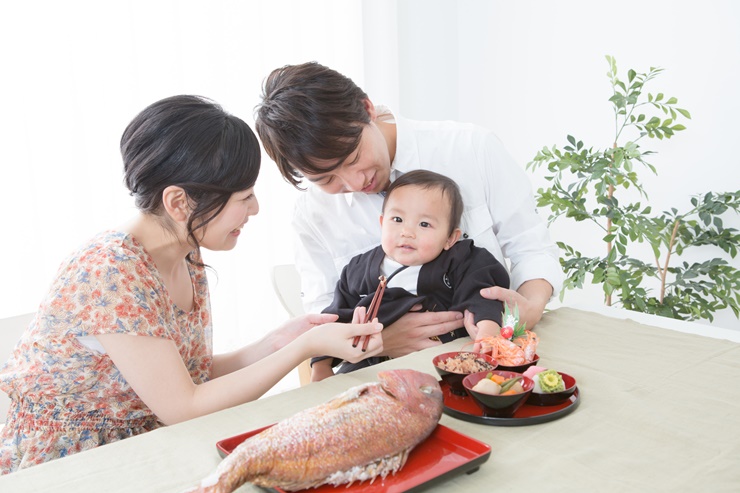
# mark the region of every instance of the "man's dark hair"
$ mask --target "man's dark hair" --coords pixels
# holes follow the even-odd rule
[[[303,178],[302,173],[317,174],[335,170],[359,145],[364,126],[371,121],[366,108],[367,95],[348,77],[315,62],[309,62],[299,65],[288,65],[273,71],[264,82],[262,100],[256,109],[256,130],[268,155],[275,161],[284,179],[298,188]],[[326,161],[319,165],[315,161]]]

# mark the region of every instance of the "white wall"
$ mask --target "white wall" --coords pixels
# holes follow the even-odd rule
[[[247,2],[223,0],[126,0],[111,2],[92,0],[43,0],[36,2],[1,2],[0,10],[0,93],[4,95],[0,123],[0,208],[3,212],[0,247],[3,266],[0,287],[0,319],[36,310],[63,258],[94,234],[105,229],[113,229],[134,214],[133,201],[122,184],[122,167],[118,147],[123,129],[139,110],[161,98],[176,94],[200,94],[214,99],[253,127],[253,107],[258,103],[262,81],[273,68],[315,59],[363,81],[361,0],[252,0]],[[272,291],[269,275],[271,265],[293,262],[289,225],[296,190],[283,181],[273,163],[263,155],[263,166],[256,188],[262,211],[249,222],[234,252],[204,252],[204,259],[216,272],[209,273],[214,323],[214,346],[218,353],[252,342],[287,318]]]
[[[658,168],[658,177],[646,174],[643,181],[654,210],[688,209],[690,196],[710,191],[720,192],[740,190],[740,161],[734,147],[739,130],[740,98],[735,97],[740,81],[740,3],[729,0],[710,0],[699,4],[691,2],[628,0],[616,3],[587,0],[545,1],[468,0],[455,2],[440,0],[409,0],[398,3],[400,86],[400,111],[408,117],[423,119],[451,119],[474,122],[493,129],[522,167],[544,146],[563,145],[569,133],[591,146],[605,149],[613,142],[613,120],[605,55],[615,56],[623,80],[629,67],[646,73],[652,65],[666,69],[646,90],[678,97],[680,106],[692,112],[685,131],[668,141],[641,140],[641,147],[658,152],[649,161]],[[581,246],[585,251],[602,248],[599,232],[557,222],[552,228],[554,238]],[[565,303],[602,302],[598,289],[566,293]],[[716,318],[715,325],[740,329],[740,322],[728,309]],[[692,262],[707,256],[724,256],[722,251],[707,248],[685,259]],[[546,186],[541,169],[531,176],[536,187]],[[740,229],[740,218],[734,214],[725,224]],[[740,269],[740,257],[726,259]]]

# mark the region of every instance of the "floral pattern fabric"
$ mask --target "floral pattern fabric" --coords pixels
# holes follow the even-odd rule
[[[104,232],[69,257],[61,266],[47,296],[0,373],[0,389],[10,395],[11,403],[5,426],[0,434],[0,475],[151,430],[161,426],[156,417],[130,387],[107,355],[81,344],[78,338],[103,334],[117,333],[165,338],[174,342],[194,382],[198,384],[208,381],[212,362],[212,338],[208,286],[204,268],[188,264],[194,291],[194,304],[191,312],[185,312],[174,305],[152,258],[132,236],[118,232]],[[193,259],[201,260],[197,251]]]

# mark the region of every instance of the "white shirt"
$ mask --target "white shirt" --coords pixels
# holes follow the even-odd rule
[[[551,239],[545,221],[539,217],[528,177],[507,152],[501,142],[490,130],[474,125],[448,121],[422,122],[396,117],[397,133],[396,153],[392,165],[391,181],[413,169],[428,169],[455,179],[462,192],[464,209],[461,225],[462,237],[473,239],[477,246],[485,247],[504,265],[510,264],[511,289],[516,290],[525,281],[542,278],[553,286],[553,298],[560,292],[564,276],[559,263],[559,249]],[[296,237],[296,267],[301,276],[304,307],[308,313],[318,313],[331,303],[335,287],[342,269],[351,258],[378,245],[381,237],[379,220],[383,199],[380,194],[349,193],[329,195],[309,183],[307,191],[298,198],[294,212],[293,224]]]
[[[412,266],[405,266],[394,260],[386,254],[381,265],[381,274],[387,278],[391,278],[387,281],[386,288],[398,287],[403,289],[416,296],[418,289],[418,280],[422,265]]]

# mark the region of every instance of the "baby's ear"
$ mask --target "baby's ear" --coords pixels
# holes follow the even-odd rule
[[[380,226],[382,227],[383,223],[383,215],[382,213],[379,217]]]
[[[461,235],[461,230],[460,228],[456,228],[450,235],[445,245],[445,250],[448,250],[457,242]]]

